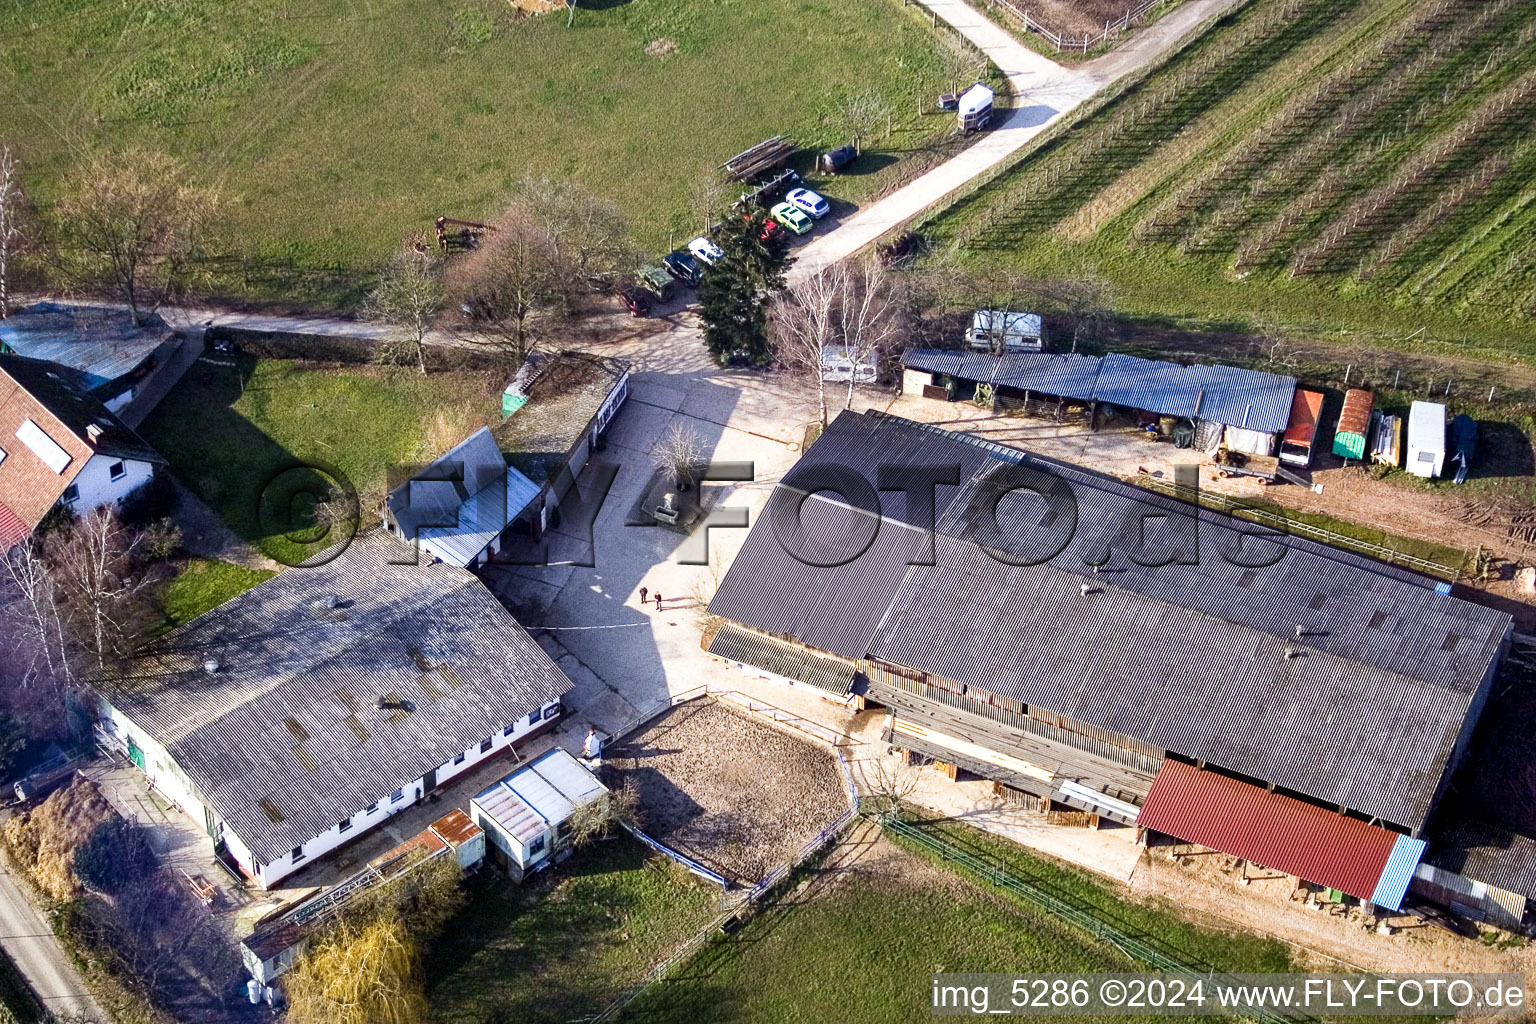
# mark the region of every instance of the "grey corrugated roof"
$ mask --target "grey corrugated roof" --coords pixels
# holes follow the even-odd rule
[[[879,464],[961,464],[967,492],[941,487],[936,566],[908,568],[883,553],[834,570],[866,582],[838,592],[861,607],[835,609],[843,621],[869,622],[876,608],[884,619],[861,652],[972,684],[1171,750],[1413,827],[1422,824],[1473,695],[1509,630],[1509,616],[1436,592],[1433,580],[1300,538],[1279,538],[1275,564],[1244,570],[1219,554],[1235,550],[1236,536],[1225,517],[1088,471],[890,416],[843,413],[808,451],[801,464],[831,459],[873,478]],[[793,635],[814,647],[821,607],[803,600],[820,579],[783,550],[761,519],[743,547],[753,557],[732,567],[711,610],[754,628]],[[1044,524],[1045,505],[1023,491],[998,502],[998,531],[979,536],[973,507],[990,508],[1018,463],[1046,473],[1076,497],[1077,522],[1063,512]],[[1015,555],[1058,529],[1065,548],[1044,565],[1014,568],[989,556],[979,543]],[[1149,566],[1181,548],[1194,556],[1188,529],[1199,519],[1199,564]],[[858,631],[849,631],[837,652],[851,658]],[[1251,541],[1242,546],[1250,563],[1262,552]],[[886,573],[904,577],[893,594]],[[773,626],[803,620],[800,632]]]
[[[857,669],[855,661],[829,656],[781,641],[728,622],[719,627],[708,649],[710,653],[729,660],[751,665],[775,674],[800,681],[840,695],[846,695]]]
[[[904,367],[1086,401],[1092,400],[1174,416],[1203,419],[1264,432],[1280,432],[1287,424],[1296,381],[1291,377],[1221,365],[1183,365],[1122,355],[1099,357],[1044,353],[1007,353],[1000,357],[981,353],[916,348],[903,354]]]
[[[1297,381],[1290,377],[1219,365],[1187,366],[1117,354],[1104,356],[1097,381],[1095,397],[1103,402],[1175,416],[1204,419],[1263,432],[1280,432],[1286,427]]]
[[[1424,860],[1429,864],[1493,886],[1536,899],[1536,841],[1479,821],[1461,819],[1435,827]]]
[[[149,314],[144,325],[134,328],[127,310],[108,307],[62,305],[44,302],[31,305],[0,321],[0,341],[19,355],[56,362],[78,373],[87,391],[104,386],[136,370],[173,332],[158,315]]]
[[[108,699],[169,751],[197,790],[264,864],[270,862],[570,690],[571,683],[472,573],[444,565],[389,565],[394,548],[387,540],[370,536],[325,566],[289,570],[167,635],[141,651],[123,688]],[[380,698],[410,700],[415,711],[380,710]],[[201,667],[207,658],[218,659],[220,670],[210,676]],[[274,822],[261,803],[273,806],[284,820]],[[334,596],[335,610],[313,603]]]

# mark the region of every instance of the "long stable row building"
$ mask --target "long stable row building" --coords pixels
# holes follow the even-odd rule
[[[1259,532],[1258,527],[1074,466],[880,413],[842,413],[777,487],[709,607],[723,622],[708,641],[711,654],[890,710],[889,742],[1033,795],[1230,854],[1396,910],[1422,864],[1427,827],[1470,738],[1512,634],[1510,616],[1455,597],[1442,582],[1300,538]]]

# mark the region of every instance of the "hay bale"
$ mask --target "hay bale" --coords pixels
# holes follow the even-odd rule
[[[119,817],[94,782],[78,776],[71,785],[53,793],[39,806],[5,822],[4,837],[13,855],[49,895],[61,900],[71,899],[83,890],[74,873],[72,861],[75,849],[83,844],[95,828],[103,822]]]

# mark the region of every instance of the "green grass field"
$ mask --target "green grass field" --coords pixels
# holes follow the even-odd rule
[[[982,887],[927,854],[883,841],[835,879],[781,899],[740,932],[709,947],[699,958],[642,996],[622,1016],[623,1021],[703,1024],[816,1021],[881,1024],[932,1020],[931,977],[937,972],[1079,972],[1139,970],[1123,953],[1000,891]],[[1115,924],[1121,930],[1146,937],[1188,962],[1224,970],[1285,971],[1292,968],[1286,948],[1275,940],[1248,934],[1220,932],[1191,925],[1167,907],[1125,901],[1111,885],[1082,872],[1034,857],[1019,848],[956,824],[933,825],[949,840],[989,859],[1005,858],[1008,869]]]
[[[1039,150],[929,225],[941,244],[960,246],[973,268],[1007,268],[1045,277],[1099,275],[1111,282],[1121,312],[1247,326],[1283,323],[1333,335],[1352,330],[1411,348],[1536,356],[1528,324],[1536,310],[1536,129],[1536,8],[1516,0],[1255,0],[1162,67],[1042,145]]]
[[[272,577],[273,571],[255,569],[216,560],[192,558],[177,576],[166,583],[159,599],[165,619],[163,628],[168,630],[192,620]]]
[[[366,526],[376,522],[390,467],[427,462],[494,417],[505,378],[488,372],[447,371],[423,377],[410,370],[364,366],[337,369],[241,356],[235,368],[199,361],[139,429],[142,435],[167,458],[176,477],[214,509],[236,533],[270,557],[293,564],[330,544],[295,531],[293,524],[304,522],[312,502],[304,494],[323,494],[330,480],[307,466],[340,473],[355,487]]]
[[[35,195],[42,199],[87,148],[135,143],[180,154],[235,198],[231,232],[240,256],[225,269],[218,288],[293,306],[352,303],[388,251],[439,214],[474,219],[493,215],[524,175],[570,176],[626,207],[638,238],[651,249],[686,240],[700,218],[690,197],[706,172],[762,138],[786,133],[807,148],[842,143],[827,118],[835,102],[857,88],[881,91],[896,111],[896,136],[827,188],[831,197],[859,200],[901,173],[891,154],[924,145],[951,128],[950,116],[916,117],[916,96],[934,94],[943,75],[934,32],[892,0],[587,0],[567,30],[565,14],[521,17],[503,0],[255,0],[233,5],[214,0],[32,0],[0,6],[0,137],[15,145]]]
[[[594,1014],[643,977],[646,969],[708,923],[717,910],[718,893],[627,837],[598,842],[550,871],[519,886],[502,879],[474,885],[466,909],[448,925],[427,960],[428,991],[437,1024],[560,1024]]]

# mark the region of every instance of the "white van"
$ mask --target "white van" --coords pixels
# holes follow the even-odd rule
[[[1411,408],[1408,426],[1408,446],[1406,468],[1409,473],[1426,478],[1435,478],[1442,472],[1446,455],[1446,407],[1442,404],[1414,400]]]

